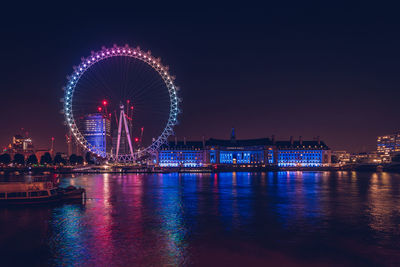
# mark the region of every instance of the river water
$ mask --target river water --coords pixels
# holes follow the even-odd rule
[[[87,204],[67,204],[39,207],[0,208],[0,266],[189,266],[264,266],[268,264],[287,266],[338,265],[342,266],[367,265],[400,265],[400,175],[385,173],[327,172],[292,172],[246,173],[231,173],[205,174],[97,174],[68,176],[61,178],[62,186],[73,185],[87,188]]]

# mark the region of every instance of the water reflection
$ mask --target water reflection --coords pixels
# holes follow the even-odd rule
[[[183,221],[182,190],[181,177],[176,174],[163,176],[159,175],[160,184],[163,189],[160,193],[159,213],[160,227],[160,231],[159,235],[163,238],[160,240],[161,244],[160,249],[164,255],[164,264],[175,266],[185,263],[185,256],[187,243],[185,241],[185,236],[187,232],[187,229]]]
[[[51,231],[51,237],[49,240],[49,246],[55,256],[52,260],[54,265],[72,265],[77,262],[84,261],[85,257],[88,253],[88,247],[84,245],[84,238],[82,235],[83,231],[80,219],[83,213],[83,209],[78,205],[71,205],[61,208],[56,208],[52,214],[52,218],[50,227]]]
[[[398,219],[399,211],[391,207],[399,207],[400,201],[396,184],[391,180],[391,176],[386,173],[375,173],[371,175],[371,179],[368,196],[368,205],[367,210],[369,214],[369,225],[376,235],[386,235],[389,239],[393,232],[399,235],[400,227]],[[378,241],[382,244],[388,241],[385,239]]]
[[[133,174],[125,175],[115,174],[87,175],[62,178],[63,185],[73,184],[87,188],[87,205],[63,205],[47,207],[8,209],[0,208],[0,227],[8,230],[0,232],[0,251],[4,259],[24,265],[30,264],[29,260],[16,257],[21,251],[26,254],[33,253],[40,256],[35,258],[32,265],[53,265],[120,266],[211,265],[219,263],[219,259],[234,260],[233,265],[252,261],[256,265],[277,261],[292,264],[307,265],[311,263],[322,264],[328,262],[339,264],[386,264],[400,263],[400,175],[387,173],[325,172],[299,172],[249,173],[234,172],[214,174],[163,174],[145,175]]]

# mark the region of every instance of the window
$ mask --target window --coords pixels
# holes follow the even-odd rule
[[[26,192],[10,192],[12,193],[7,193],[7,198],[15,198],[26,197]]]
[[[38,195],[41,196],[48,196],[48,192],[46,191],[38,191]]]

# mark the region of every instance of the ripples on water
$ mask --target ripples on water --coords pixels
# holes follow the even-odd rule
[[[87,190],[88,199],[86,205],[65,205],[23,208],[0,208],[0,247],[1,261],[10,265],[101,266],[157,266],[196,265],[201,266],[224,265],[264,265],[268,263],[284,265],[318,265],[322,264],[345,265],[400,265],[400,175],[383,173],[327,172],[280,172],[276,173],[167,174],[130,174],[126,175],[112,174],[83,175],[72,178],[67,176],[60,181],[65,185],[84,186]]]

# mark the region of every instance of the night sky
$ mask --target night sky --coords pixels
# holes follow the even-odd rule
[[[0,144],[3,148],[22,127],[28,130],[38,148],[49,148],[52,135],[56,138],[56,151],[65,151],[65,128],[59,100],[63,95],[62,88],[74,65],[78,65],[81,58],[106,46],[130,44],[151,51],[154,56],[162,58],[162,62],[170,66],[171,73],[177,77],[176,82],[181,88],[183,114],[179,116],[180,124],[175,128],[178,138],[198,139],[202,137],[229,138],[231,127],[235,126],[237,138],[269,137],[274,133],[278,139],[288,139],[291,135],[309,140],[318,135],[334,150],[366,151],[374,149],[377,135],[394,132],[400,128],[399,108],[400,86],[400,19],[397,6],[388,6],[380,3],[323,1],[318,2],[287,1],[276,4],[257,5],[242,1],[240,5],[199,2],[175,5],[167,1],[162,5],[154,3],[146,7],[132,2],[119,4],[115,1],[84,6],[70,2],[57,2],[54,6],[34,4],[30,6],[20,2],[15,6],[2,5],[0,19],[1,49],[0,72]]]

